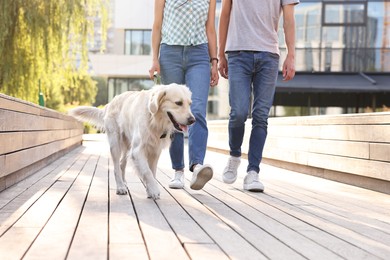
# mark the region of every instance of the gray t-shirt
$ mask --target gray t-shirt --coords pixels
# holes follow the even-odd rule
[[[265,51],[279,54],[278,33],[277,35],[279,19],[282,11],[282,5],[294,4],[298,4],[300,0],[232,0],[232,7],[230,15],[230,19],[226,47],[226,51],[236,51],[240,50],[255,51]]]

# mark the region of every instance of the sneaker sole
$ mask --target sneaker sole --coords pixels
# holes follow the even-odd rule
[[[183,189],[184,187],[184,185],[169,185],[169,188],[172,189]]]
[[[244,188],[243,186],[244,190],[245,190],[253,192],[262,192],[264,191],[264,187],[258,185],[244,184]]]
[[[207,182],[212,178],[213,174],[211,167],[205,167],[205,168],[201,170],[198,174],[195,182],[190,185],[190,188],[194,190],[198,190],[202,189]]]
[[[183,189],[184,187],[184,183],[182,182],[177,181],[175,182],[168,183],[170,184],[168,185],[170,189]]]

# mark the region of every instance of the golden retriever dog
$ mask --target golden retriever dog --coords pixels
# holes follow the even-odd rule
[[[133,91],[128,91],[117,96],[103,109],[82,106],[74,108],[67,113],[81,121],[92,123],[96,127],[106,132],[110,147],[111,156],[113,161],[117,189],[116,193],[120,195],[127,195],[127,188],[125,178],[125,170],[128,156],[132,159],[137,172],[145,185],[148,198],[159,199],[160,193],[156,179],[155,180],[158,160],[163,148],[167,147],[171,142],[170,136],[175,131],[186,131],[188,125],[194,124],[195,120],[190,108],[191,102],[191,91],[185,85],[172,84],[168,85],[156,85],[151,90]]]

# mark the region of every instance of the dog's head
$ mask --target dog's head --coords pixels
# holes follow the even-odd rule
[[[191,104],[191,97],[192,93],[187,86],[175,84],[171,84],[169,85],[158,85],[153,88],[153,92],[149,101],[149,111],[154,115],[158,113],[162,113],[162,115],[168,117],[174,128],[178,131],[186,131],[188,125],[194,124],[195,120],[190,108]]]

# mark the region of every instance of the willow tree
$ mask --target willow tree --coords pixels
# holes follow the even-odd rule
[[[0,92],[36,103],[38,99],[39,85],[42,89],[48,106],[56,109],[65,103],[90,103],[94,101],[96,91],[96,84],[88,74],[88,49],[92,46],[95,36],[95,31],[101,32],[101,42],[105,42],[108,21],[109,7],[109,0],[0,0]],[[96,23],[97,18],[101,23]]]

